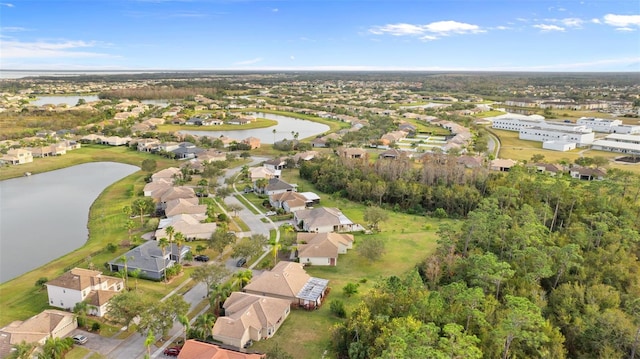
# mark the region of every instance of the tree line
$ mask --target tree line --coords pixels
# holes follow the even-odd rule
[[[609,180],[589,182],[550,177],[516,168],[513,172],[488,179],[486,194],[460,227],[440,228],[437,250],[404,276],[393,276],[381,281],[347,317],[333,328],[334,349],[341,358],[634,358],[640,345],[640,252],[640,178],[624,171],[611,170]]]

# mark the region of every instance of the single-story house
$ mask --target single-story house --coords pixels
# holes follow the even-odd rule
[[[173,187],[173,180],[169,179],[161,178],[148,183],[144,186],[143,190],[144,196],[155,198],[160,198],[164,192],[168,190]]]
[[[320,198],[316,193],[310,192],[298,192],[306,198],[307,202],[308,202],[312,205],[315,205],[320,203]]]
[[[218,345],[210,343],[191,339],[186,341],[177,358],[180,359],[266,359],[266,355],[258,353],[250,353],[230,348],[224,348]]]
[[[292,184],[287,183],[279,178],[271,178],[268,183],[266,187],[263,189],[263,193],[270,195],[287,192],[293,192],[297,190],[297,186]],[[255,190],[258,190],[257,186]]]
[[[294,212],[294,221],[296,225],[304,231],[309,232],[325,233],[326,232],[349,232],[363,229],[362,227],[354,223],[348,218],[337,208],[317,207],[318,208],[300,210]]]
[[[26,149],[19,148],[17,149],[9,149],[6,154],[1,157],[1,160],[6,163],[14,164],[22,164],[29,163],[33,162],[33,155],[31,151]]]
[[[190,198],[179,198],[167,201],[165,205],[165,209],[164,212],[166,217],[170,217],[181,214],[186,214],[203,215],[207,213],[207,205],[200,205],[198,197],[192,197]]]
[[[264,162],[263,166],[270,169],[275,170],[281,170],[285,168],[286,166],[286,158],[282,157],[283,158],[275,158]]]
[[[358,148],[343,148],[338,151],[339,156],[344,158],[355,159],[365,158],[367,157],[367,153],[364,149]]]
[[[243,348],[249,340],[258,341],[272,337],[290,313],[290,308],[291,304],[290,300],[270,297],[241,292],[233,292],[224,303],[223,307],[225,312],[225,316],[218,317],[212,329],[212,335],[213,339],[234,347]]]
[[[321,305],[326,294],[328,284],[328,280],[309,276],[304,269],[301,263],[285,261],[280,261],[272,270],[263,272],[254,278],[242,290],[247,293],[289,300],[293,306],[313,309]]]
[[[297,233],[297,256],[302,264],[307,265],[336,266],[339,254],[344,254],[353,247],[354,236],[350,234],[346,234],[332,232],[328,233]]]
[[[106,313],[108,303],[111,298],[124,289],[124,284],[123,279],[104,275],[100,271],[78,268],[74,268],[60,276],[46,283],[49,305],[67,310],[73,310],[76,304],[83,301],[87,302],[89,309],[87,313],[101,317]]]
[[[277,178],[279,177],[281,172],[280,170],[276,170],[264,167],[255,167],[249,169],[249,175],[252,182],[254,182],[259,179],[266,178],[266,179]]]
[[[312,204],[305,196],[296,192],[285,192],[269,195],[269,201],[271,206],[277,209],[283,209],[285,212],[290,213],[295,211],[304,209]]]
[[[516,162],[510,159],[495,159],[491,161],[490,165],[490,169],[496,171],[507,172],[511,169],[510,168],[516,165]]]
[[[165,270],[175,264],[179,254],[181,259],[190,250],[190,246],[182,246],[181,252],[176,244],[172,243],[165,249],[164,254],[157,241],[150,240],[139,246],[108,262],[109,269],[114,272],[124,271],[125,263],[122,258],[126,258],[127,271],[130,273],[136,269],[140,269],[142,277],[158,280],[163,279]]]
[[[260,148],[261,144],[261,142],[259,138],[253,137],[248,137],[243,140],[242,139],[242,143],[246,144],[251,147],[249,148],[251,149],[255,149]]]
[[[207,240],[211,238],[212,234],[216,231],[217,225],[216,223],[200,223],[195,217],[189,216],[184,216],[178,220],[173,222],[172,226],[176,232],[182,233],[187,241],[196,240]],[[166,227],[156,230],[155,235],[155,239],[168,238]]]
[[[176,174],[180,173],[180,169],[176,167],[171,167],[164,169],[157,172],[151,175],[151,181],[154,182],[163,179],[169,182],[173,183],[174,178]]]
[[[43,345],[48,338],[63,338],[77,328],[77,322],[74,313],[51,309],[48,309],[24,321],[15,321],[0,329],[0,357],[4,358],[8,358],[12,351],[13,346],[23,342],[31,344]]]
[[[597,168],[581,167],[576,166],[569,169],[570,176],[577,179],[590,181],[597,180],[602,180],[605,178],[606,174],[605,170]]]

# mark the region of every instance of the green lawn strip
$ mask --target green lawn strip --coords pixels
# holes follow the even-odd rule
[[[255,122],[248,123],[243,125],[238,125],[228,124],[209,126],[200,126],[182,125],[164,124],[158,126],[158,131],[163,132],[173,132],[190,130],[191,131],[221,131],[244,130],[256,129],[261,128],[265,128],[277,125],[279,123],[275,120],[261,118],[257,118]]]
[[[64,356],[65,359],[82,359],[86,357],[91,351],[88,349],[84,347],[78,345],[74,345],[73,349],[66,353]]]
[[[261,213],[254,208],[251,204],[252,203],[256,204],[255,203],[254,201],[249,201],[248,196],[251,194],[247,194],[243,195],[235,195],[236,198],[249,210],[254,214],[256,215],[260,215]],[[261,203],[260,201],[260,205],[261,207]]]

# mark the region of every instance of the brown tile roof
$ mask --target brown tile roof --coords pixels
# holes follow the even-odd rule
[[[297,237],[298,247],[298,257],[321,257],[334,258],[338,256],[340,244],[347,246],[354,241],[354,236],[350,234],[343,234],[333,232],[329,233],[298,233]]]
[[[102,275],[101,271],[97,271],[79,268],[75,268],[46,283],[46,285],[50,285],[80,291],[102,283],[107,282],[107,286],[111,286],[118,281],[122,282],[122,280],[118,278]]]
[[[246,291],[250,291],[256,293],[268,293],[283,297],[294,298],[311,278],[303,268],[303,265],[295,262],[281,261],[270,271],[265,271],[261,274],[253,279],[245,288]]]
[[[187,340],[180,352],[177,359],[262,359],[266,358],[265,354],[251,353],[245,353],[235,350],[227,349],[215,344],[192,340]]]

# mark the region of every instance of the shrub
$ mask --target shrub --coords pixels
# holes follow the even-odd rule
[[[340,300],[332,300],[330,304],[330,312],[340,318],[346,318],[346,311],[344,307],[344,303]]]
[[[350,297],[358,292],[358,290],[359,284],[353,283],[347,283],[343,288],[343,292],[346,297]]]
[[[228,216],[226,214],[222,213],[221,213],[217,216],[218,220],[218,221],[222,222],[226,222],[228,220]]]
[[[95,332],[99,332],[101,328],[101,324],[98,322],[93,322],[92,326],[91,327],[91,331]]]
[[[113,243],[108,243],[106,247],[107,251],[109,251],[111,253],[115,253],[117,251],[118,247]]]
[[[48,278],[46,277],[41,277],[35,282],[35,286],[38,287],[43,287],[46,282],[48,282]]]

